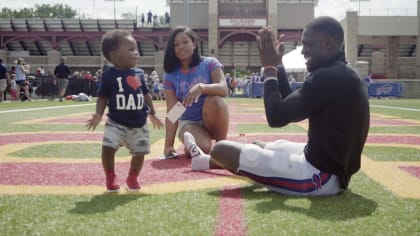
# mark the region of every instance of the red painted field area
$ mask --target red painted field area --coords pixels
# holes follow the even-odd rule
[[[103,171],[100,163],[31,163],[20,162],[16,163],[0,163],[0,184],[9,185],[64,185],[68,186],[87,185],[103,185]],[[223,170],[213,170],[206,172],[192,172],[190,169],[190,160],[181,155],[179,158],[167,160],[146,160],[140,176],[143,185],[190,180],[194,180],[202,178],[210,178],[213,176],[227,176],[232,175],[228,172]],[[55,141],[100,141],[103,135],[96,133],[72,133],[68,134],[58,133],[34,133],[32,134],[18,134],[4,135],[0,136],[0,147],[9,144]],[[420,144],[420,137],[412,135],[400,135],[396,136],[382,135],[372,135],[368,137],[367,143],[380,144],[393,144],[416,145]],[[247,134],[248,142],[256,140],[269,142],[278,139],[286,139],[298,142],[306,142],[306,134],[259,135],[255,135]],[[121,178],[126,176],[129,163],[125,162],[123,163],[117,163],[116,168],[117,173]],[[401,169],[415,176],[420,176],[420,168],[406,167]],[[232,141],[239,137],[233,137]]]
[[[101,186],[105,183],[101,163],[2,163],[0,166],[0,184],[7,185],[61,185],[66,186],[89,185],[96,185]],[[230,175],[229,172],[221,170],[213,170],[210,172],[192,172],[190,169],[190,160],[182,156],[176,159],[166,160],[146,160],[143,167],[140,177],[142,185],[147,185],[160,183],[181,181],[202,179],[217,176],[223,176]],[[129,162],[116,163],[116,169],[117,175],[121,178],[125,178],[129,169]]]
[[[39,162],[34,158],[29,162],[25,162],[23,157],[15,163],[11,157],[8,162],[3,161],[0,153],[0,185],[9,186],[36,186],[41,187],[56,186],[71,187],[76,189],[81,186],[97,186],[105,188],[104,184],[105,180],[98,153],[98,162],[83,162],[65,163],[54,161],[49,162],[46,158],[39,157]],[[175,159],[161,160],[153,156],[145,161],[139,178],[142,187],[170,183],[176,184],[188,181],[201,181],[219,177],[228,177],[233,175],[229,172],[224,170],[212,170],[204,172],[194,172],[190,170],[190,160],[183,155]],[[217,218],[216,235],[246,235],[246,227],[243,210],[243,201],[239,187],[225,186],[220,189],[219,213]],[[83,141],[100,143],[104,134],[100,132],[42,132],[38,133],[28,133],[4,134],[0,135],[0,150],[15,145],[24,145],[29,146],[33,143],[39,145],[43,142],[79,142]],[[233,105],[230,119],[231,123],[229,129],[229,140],[238,140],[237,124],[244,123],[251,124],[266,124],[265,116],[259,112],[258,114],[250,113],[243,114],[239,113],[242,108]],[[370,134],[367,140],[367,144],[414,146],[420,145],[420,136],[414,135],[390,135]],[[282,139],[299,142],[307,142],[307,134],[260,134],[246,133],[248,143],[257,140],[267,142]],[[373,116],[371,120],[371,126],[415,126],[420,125],[414,121],[383,118]],[[56,117],[33,122],[44,124],[55,124],[70,123],[83,125],[86,119],[82,117],[73,116],[71,117]],[[129,161],[120,161],[116,157],[116,172],[122,184],[129,168]],[[398,165],[399,169],[420,180],[420,166],[412,166],[407,163],[407,165]],[[182,154],[183,146],[179,146],[178,151]],[[306,121],[302,121],[301,125],[306,126]],[[9,154],[3,152],[3,155],[9,156]]]

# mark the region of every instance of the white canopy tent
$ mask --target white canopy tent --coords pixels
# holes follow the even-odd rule
[[[283,64],[286,70],[286,72],[306,72],[306,61],[304,57],[301,53],[302,49],[302,46],[298,46],[293,50],[283,56]]]

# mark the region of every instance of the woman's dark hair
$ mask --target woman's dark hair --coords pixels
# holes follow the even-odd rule
[[[179,59],[176,57],[175,52],[175,45],[174,47],[176,35],[180,33],[184,33],[190,37],[193,43],[198,43],[198,39],[195,33],[189,28],[185,26],[177,26],[171,33],[168,40],[167,45],[165,52],[164,59],[164,69],[166,73],[172,73],[180,63]],[[201,57],[198,50],[198,44],[197,47],[194,49],[191,62],[189,66],[192,67],[196,66],[200,63],[201,59]]]
[[[344,32],[342,27],[340,23],[335,19],[331,17],[326,16],[322,16],[315,19],[308,24],[305,28],[313,30],[317,32],[320,32],[321,34],[331,36],[337,43],[342,44],[344,41]]]

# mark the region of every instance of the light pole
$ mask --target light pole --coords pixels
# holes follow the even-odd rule
[[[360,8],[361,4],[359,3],[364,2],[370,2],[370,0],[350,0],[350,2],[358,2],[358,14],[360,17]]]
[[[110,2],[114,2],[114,21],[116,18],[116,2],[119,1],[117,2],[122,2],[125,0],[104,0]]]
[[[188,0],[184,0],[184,12],[185,22],[184,22],[187,27],[189,26],[189,7]]]
[[[95,3],[94,5],[95,0],[92,0],[92,18],[95,19]]]

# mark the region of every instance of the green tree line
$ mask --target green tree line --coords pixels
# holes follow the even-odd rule
[[[26,8],[15,10],[6,7],[2,8],[0,14],[0,18],[73,18],[77,15],[77,11],[71,8],[70,6],[61,4],[49,5],[51,4],[43,4],[39,5],[37,4],[32,8]]]

